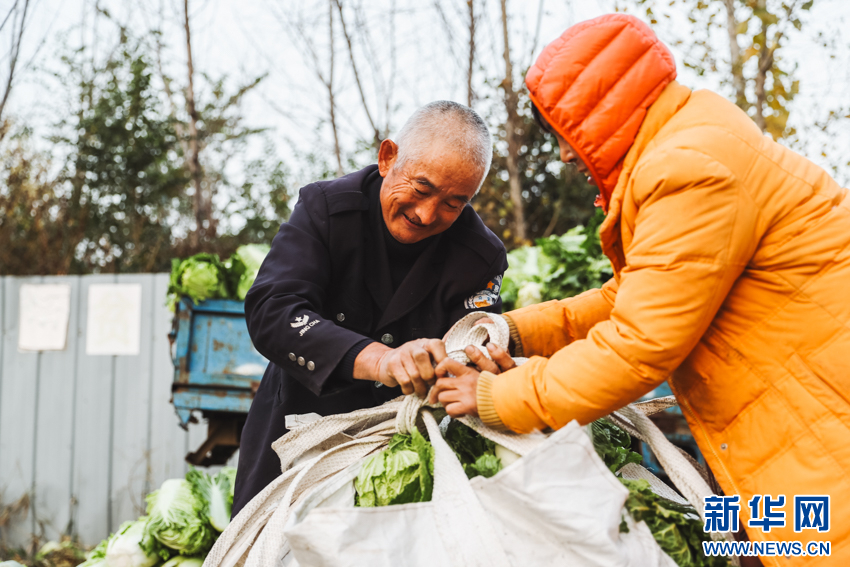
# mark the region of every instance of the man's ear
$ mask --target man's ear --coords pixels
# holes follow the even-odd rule
[[[398,147],[396,143],[389,139],[386,139],[381,142],[378,155],[378,160],[379,172],[382,177],[386,177],[390,170],[395,164],[398,154]]]

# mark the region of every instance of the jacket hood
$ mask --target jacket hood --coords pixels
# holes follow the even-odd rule
[[[634,141],[647,110],[676,75],[675,61],[670,51],[646,24],[631,15],[609,14],[572,26],[545,48],[527,74],[526,81],[531,99],[547,122],[566,140],[589,169],[600,190],[602,206],[606,209],[620,172],[623,159]]]

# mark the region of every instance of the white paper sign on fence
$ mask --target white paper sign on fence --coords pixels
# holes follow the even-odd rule
[[[141,303],[142,288],[140,284],[93,284],[89,286],[88,301],[86,355],[138,355],[140,351]]]
[[[19,296],[19,322],[18,349],[22,352],[64,350],[66,346],[70,311],[70,286],[66,284],[25,284],[20,287]]]

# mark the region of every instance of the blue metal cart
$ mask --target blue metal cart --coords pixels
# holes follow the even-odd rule
[[[244,314],[244,303],[232,300],[206,300],[195,305],[190,298],[182,298],[176,307],[172,329],[169,335],[175,372],[172,388],[172,402],[182,426],[185,430],[190,422],[198,423],[197,412],[208,421],[208,436],[198,449],[188,454],[185,460],[198,466],[223,465],[238,448],[242,427],[268,361],[257,352],[250,340]]]

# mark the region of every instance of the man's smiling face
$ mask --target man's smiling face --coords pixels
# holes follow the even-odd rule
[[[384,221],[390,233],[397,241],[408,244],[417,242],[447,230],[458,217],[477,190],[484,172],[466,158],[436,143],[415,157],[396,167],[399,147],[390,140],[384,140],[379,151],[379,172],[384,177],[380,194],[380,200]]]

